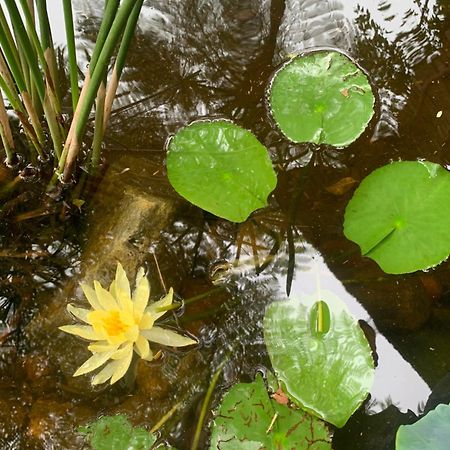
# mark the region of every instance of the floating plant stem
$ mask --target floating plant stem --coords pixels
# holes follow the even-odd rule
[[[157,432],[173,415],[181,406],[183,402],[177,402],[171,409],[151,428],[150,433],[153,434]]]
[[[212,395],[216,385],[224,367],[228,361],[228,355],[220,364],[213,376],[203,401],[202,406],[196,428],[193,441],[191,446],[191,450],[197,450],[199,443],[203,426],[209,407]]]

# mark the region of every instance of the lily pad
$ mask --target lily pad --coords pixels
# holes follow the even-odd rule
[[[360,246],[362,254],[376,261],[385,272],[393,274],[407,273],[430,268],[445,260],[450,253],[450,173],[438,164],[420,161],[405,161],[390,164],[376,170],[364,179],[348,204],[345,212],[344,231],[345,236]]]
[[[269,397],[261,375],[258,375],[254,382],[236,384],[225,394],[218,413],[213,422],[210,450],[289,450],[294,449],[331,450],[330,436],[326,426],[323,422],[303,411],[292,409],[284,405],[280,405]]]
[[[191,202],[205,210],[234,222],[243,222],[254,211],[267,205],[267,198],[276,185],[276,177],[267,150],[252,133],[230,122],[224,120],[202,121],[195,122],[179,131],[168,143],[167,170],[169,181],[178,193]]]
[[[115,416],[107,416],[103,417],[81,429],[80,432],[88,435],[91,445],[94,450],[150,450],[156,441],[156,436],[150,434],[144,427],[133,427],[128,420],[126,416],[122,415]]]
[[[320,299],[315,296],[302,296],[298,299],[271,303],[267,309],[264,321],[264,333],[265,341],[273,367],[279,379],[284,385],[287,392],[302,408],[339,427],[343,427],[349,418],[365,399],[373,383],[374,367],[370,346],[356,320],[350,315],[345,304],[331,292],[322,291]]]
[[[444,405],[442,404],[437,406],[435,410],[431,411],[417,422],[411,425],[403,425],[399,427],[396,439],[396,450],[448,450],[450,443],[450,405]]]
[[[293,59],[282,67],[276,74],[273,80],[270,93],[270,104],[274,119],[285,136],[294,142],[309,142],[319,144],[327,144],[339,147],[347,146],[358,138],[371,120],[374,112],[374,96],[367,77],[359,67],[344,55],[335,51],[318,51],[300,56]]]

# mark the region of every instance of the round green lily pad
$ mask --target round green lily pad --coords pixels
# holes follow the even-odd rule
[[[119,415],[115,416],[105,416],[88,425],[78,431],[88,435],[91,445],[94,450],[150,450],[157,439],[156,435],[150,434],[144,427],[133,427],[125,415]]]
[[[438,264],[447,258],[450,252],[450,173],[438,164],[421,161],[405,161],[393,163],[375,170],[363,180],[348,204],[345,212],[344,229],[345,236],[359,245],[363,255],[375,260],[385,273],[398,274],[427,269]]]
[[[192,203],[209,212],[234,222],[244,222],[252,212],[267,205],[267,198],[276,185],[276,177],[267,150],[252,133],[230,122],[223,120],[215,121],[197,121],[182,129],[170,140],[167,158],[167,170],[169,181],[177,192]]]
[[[270,91],[270,105],[274,119],[285,136],[294,142],[309,142],[319,144],[327,144],[339,147],[347,146],[358,138],[371,120],[374,112],[374,96],[368,80],[362,70],[343,54],[335,51],[316,51],[293,59],[285,65],[275,74]]]
[[[396,439],[396,450],[447,450],[450,446],[450,405],[441,404],[437,406],[435,410],[431,411],[423,417],[417,422],[411,425],[403,425],[398,428]]]
[[[255,382],[235,384],[225,395],[218,412],[213,422],[211,439],[210,450],[261,450],[299,449],[331,450],[330,435],[326,425],[321,421],[303,411],[292,409],[285,405],[281,405],[269,397],[261,375],[257,375]]]
[[[271,362],[279,380],[283,383],[287,392],[302,408],[339,427],[343,426],[365,399],[372,385],[374,376],[374,365],[370,347],[363,332],[354,318],[350,315],[345,304],[331,292],[321,291],[321,298],[314,296],[303,296],[299,299],[271,303],[267,309],[264,320],[264,336]],[[322,312],[318,314],[318,306],[322,307]],[[319,327],[322,331],[316,332]]]

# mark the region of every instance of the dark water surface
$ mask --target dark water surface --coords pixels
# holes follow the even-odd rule
[[[344,239],[342,229],[344,209],[355,188],[338,193],[333,185],[348,176],[358,182],[375,169],[394,160],[426,159],[450,167],[450,6],[446,0],[359,1],[269,0],[154,0],[145,3],[106,143],[108,167],[102,187],[77,215],[65,216],[64,206],[38,202],[40,183],[29,183],[18,198],[0,211],[0,449],[85,449],[76,427],[102,414],[126,413],[134,423],[151,427],[176,404],[180,404],[161,430],[161,436],[181,450],[190,448],[201,405],[213,373],[225,358],[229,358],[212,400],[216,406],[224,389],[236,382],[249,380],[258,369],[270,366],[261,331],[265,305],[274,300],[316,291],[316,280],[344,300],[375,342],[378,359],[375,382],[368,399],[343,430],[336,430],[333,447],[337,450],[391,449],[397,424],[410,421],[412,412],[421,413],[431,391],[450,372],[450,267],[447,261],[434,270],[398,276],[384,274],[375,263],[360,256],[356,245]],[[48,311],[54,311],[55,298],[80,297],[75,287],[86,266],[96,261],[83,259],[95,240],[105,238],[102,216],[116,223],[117,203],[125,191],[126,182],[137,191],[161,196],[174,212],[159,229],[138,228],[130,245],[140,249],[140,262],[155,276],[153,252],[158,255],[163,278],[185,299],[215,289],[208,297],[186,306],[179,324],[199,337],[200,348],[185,352],[167,352],[163,360],[138,369],[137,382],[93,390],[68,378],[65,369],[73,360],[87,359],[82,345],[50,328]],[[164,168],[166,138],[194,119],[223,116],[252,131],[269,150],[280,180],[267,208],[257,212],[244,224],[236,225],[211,216],[181,201],[167,184]],[[281,63],[294,54],[320,45],[346,51],[366,70],[378,93],[377,114],[364,134],[348,148],[341,150],[289,143],[269,121],[264,94],[270,77]],[[79,48],[81,58],[93,44],[103,2],[78,1],[78,30],[85,49]],[[234,270],[223,273],[223,281],[212,280],[210,271],[224,261],[236,263]],[[448,404],[450,392],[444,385],[439,393]],[[0,183],[7,184],[11,176],[0,170]],[[208,432],[203,433],[200,448],[207,448]],[[163,289],[155,284],[155,294]]]

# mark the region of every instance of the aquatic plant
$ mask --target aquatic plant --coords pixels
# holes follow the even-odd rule
[[[374,97],[368,78],[357,65],[342,53],[327,50],[310,52],[294,58],[285,64],[274,76],[269,95],[270,111],[280,129],[286,137],[294,142],[306,142],[344,147],[356,140],[366,128],[374,113]]]
[[[79,429],[79,432],[87,435],[90,444],[93,450],[147,450],[151,449],[157,438],[155,435],[151,434],[143,427],[133,427],[125,415],[116,415],[114,416],[105,416]]]
[[[344,229],[345,236],[359,245],[362,254],[376,261],[384,272],[394,274],[407,273],[430,268],[440,263],[450,255],[450,204],[448,200],[450,196],[450,173],[438,164],[425,161],[403,161],[386,165],[374,171],[363,180],[348,204],[345,212]]]
[[[267,150],[252,133],[228,121],[222,120],[195,122],[180,130],[168,143],[167,170],[169,181],[178,193],[194,204],[218,216],[236,222],[244,222],[252,212],[267,205],[267,198],[276,186],[276,177]]]
[[[236,222],[244,222],[252,212],[267,205],[267,198],[276,186],[276,176],[265,148],[252,133],[228,121],[215,120],[211,121],[197,121],[180,130],[168,141],[167,170],[169,181],[178,193],[194,204],[218,216]],[[276,73],[272,81],[269,98],[270,110],[282,132],[293,142],[307,142],[317,144],[328,144],[338,147],[345,147],[358,138],[365,129],[373,116],[375,99],[368,79],[361,69],[347,57],[339,52],[328,50],[309,53],[292,59]]]
[[[122,265],[118,263],[115,277],[108,290],[104,289],[98,281],[94,281],[94,288],[84,284],[80,285],[92,309],[90,310],[76,307],[70,304],[67,307],[68,311],[87,325],[68,325],[59,327],[63,331],[94,342],[87,346],[92,355],[73,375],[78,376],[91,372],[111,360],[92,380],[93,385],[104,383],[109,380],[112,385],[125,375],[131,363],[134,351],[144,360],[150,361],[155,357],[149,345],[149,341],[168,346],[178,347],[196,344],[194,339],[183,336],[172,330],[155,326],[155,322],[164,315],[173,301],[173,289],[160,300],[149,304],[150,288],[149,282],[142,267],[137,273],[134,292],[131,294],[129,281]]]
[[[143,0],[106,1],[104,15],[81,92],[78,85],[79,80],[76,54],[71,0],[63,0],[64,24],[66,29],[71,93],[72,120],[68,122],[62,115],[64,95],[61,91],[60,75],[64,72],[65,62],[57,58],[48,17],[46,0],[27,1],[4,0],[9,20],[0,4],[0,133],[8,165],[15,165],[18,153],[28,163],[35,163],[39,160],[54,160],[55,174],[53,182],[60,176],[65,182],[70,181],[76,164],[76,160],[82,146],[86,127],[94,102],[96,106],[94,139],[87,158],[87,166],[94,172],[100,160],[101,142],[110,116],[111,108],[132,36],[136,26]],[[14,140],[7,107],[11,108],[29,142],[29,148],[20,150]],[[116,46],[118,50],[113,70],[107,83],[108,68]],[[4,105],[3,96],[7,99],[9,105]]]
[[[273,368],[289,396],[303,409],[339,427],[343,427],[350,417],[366,398],[374,380],[374,364],[370,346],[358,323],[349,312],[344,302],[330,292],[321,289],[320,294],[291,299],[287,301],[273,302],[268,306],[264,320],[264,338]]]
[[[440,404],[433,410],[429,412],[417,422],[411,425],[401,425],[397,431],[396,442],[396,450],[448,450],[450,441],[450,405]]]
[[[331,437],[325,423],[301,410],[290,408],[285,404],[281,404],[269,396],[262,375],[257,375],[253,382],[236,384],[224,395],[220,407],[213,420],[210,450],[225,449],[233,450],[244,449],[258,449],[263,448],[268,450],[313,448],[317,450],[331,450]]]

